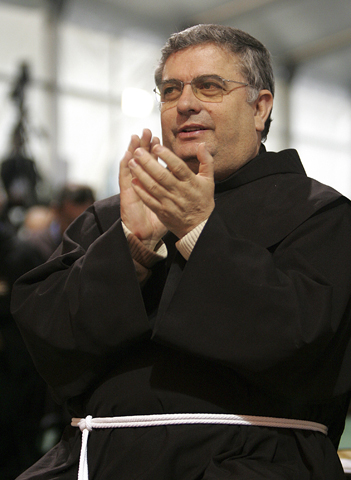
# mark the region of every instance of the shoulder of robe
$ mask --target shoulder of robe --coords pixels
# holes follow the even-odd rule
[[[348,204],[351,208],[351,202],[334,189],[308,177],[297,173],[278,173],[255,180],[228,191],[219,196],[216,200],[216,211],[222,218],[228,229],[267,248],[278,243],[309,218],[321,211],[331,209],[341,204]]]
[[[94,203],[94,209],[97,221],[102,231],[103,232],[107,231],[120,217],[120,198],[119,194],[98,201]]]

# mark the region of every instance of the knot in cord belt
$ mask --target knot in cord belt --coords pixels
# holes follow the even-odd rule
[[[86,428],[90,433],[93,429],[92,421],[92,417],[93,416],[89,415],[85,418],[83,418],[79,420],[78,425],[82,433]]]
[[[181,414],[164,414],[142,415],[115,417],[106,417],[94,418],[89,415],[83,419],[76,418],[72,418],[71,426],[79,427],[82,433],[82,439],[78,473],[78,480],[89,480],[87,454],[87,445],[89,434],[94,428],[119,428],[142,427],[191,424],[217,424],[238,425],[300,429],[320,432],[327,436],[328,431],[327,427],[321,424],[309,421],[271,417],[252,416],[231,414],[216,414],[196,413],[192,414],[186,413]]]

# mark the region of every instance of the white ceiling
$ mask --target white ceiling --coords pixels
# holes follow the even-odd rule
[[[46,8],[50,6],[60,13],[62,19],[89,27],[125,35],[151,36],[161,45],[169,34],[175,31],[197,23],[218,23],[230,25],[245,30],[263,42],[272,53],[276,68],[287,66],[294,69],[303,69],[304,73],[321,80],[351,88],[351,0],[233,0],[229,1],[217,0],[0,0],[2,2],[18,3],[31,8]]]

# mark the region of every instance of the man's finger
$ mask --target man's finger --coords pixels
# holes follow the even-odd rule
[[[150,147],[150,151],[153,157],[157,160],[158,158],[156,154],[154,152],[153,154],[153,149],[156,145],[160,145],[160,139],[157,137],[153,137],[151,143]]]
[[[121,189],[123,189],[123,187],[127,188],[129,186],[131,174],[128,164],[128,162],[132,159],[132,155],[130,151],[126,151],[125,154],[120,163],[119,174],[119,184]]]
[[[140,141],[140,147],[148,150],[150,147],[151,140],[152,138],[152,134],[150,130],[146,128],[145,128],[142,133],[142,135]]]
[[[140,145],[141,140],[140,139],[137,135],[132,135],[131,138],[128,148],[128,151],[133,154],[134,152]]]
[[[160,145],[156,145],[151,152],[155,154],[167,164],[168,170],[172,173],[174,177],[181,181],[185,181],[194,176],[193,172],[189,169],[185,162],[167,148]]]
[[[135,156],[128,164],[133,176],[137,179],[140,184],[150,195],[158,197],[163,197],[168,194],[168,190],[176,180],[173,175],[157,162],[150,153],[142,149],[136,149]]]
[[[200,143],[197,152],[197,157],[199,161],[199,170],[198,174],[204,177],[208,178],[213,179],[214,175],[214,161],[212,156],[208,151],[206,147],[205,143]]]

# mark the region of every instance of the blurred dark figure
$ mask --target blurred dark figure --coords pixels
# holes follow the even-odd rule
[[[41,439],[40,422],[44,414],[45,400],[47,389],[46,385],[36,370],[10,312],[10,299],[13,282],[20,276],[43,262],[43,258],[36,248],[17,238],[13,230],[7,225],[0,222],[0,393],[0,480],[12,480],[26,468],[38,459],[42,454],[40,443]]]
[[[51,211],[52,219],[48,225],[44,224],[50,217],[50,213],[46,212],[44,206],[39,211],[38,207],[33,207],[29,209],[23,225],[22,235],[38,248],[41,252],[46,261],[61,243],[63,233],[69,225],[95,201],[95,196],[93,190],[87,185],[67,184],[60,189],[54,199],[50,207]],[[45,228],[38,228],[38,222],[42,223]]]
[[[21,206],[28,207],[37,203],[36,185],[40,177],[36,169],[35,162],[31,159],[18,152],[13,152],[9,157],[2,162],[1,169],[1,176],[9,201],[8,209],[15,206]]]
[[[24,62],[20,67],[20,71],[10,95],[16,106],[18,119],[12,132],[10,150],[8,157],[3,160],[1,166],[1,179],[7,194],[8,200],[3,212],[2,220],[8,221],[13,224],[17,222],[10,218],[12,210],[22,208],[24,212],[30,206],[38,203],[37,188],[38,183],[42,180],[40,175],[37,170],[35,162],[29,153],[28,136],[28,116],[25,101],[25,96],[26,88],[30,82],[30,77],[29,66]]]

